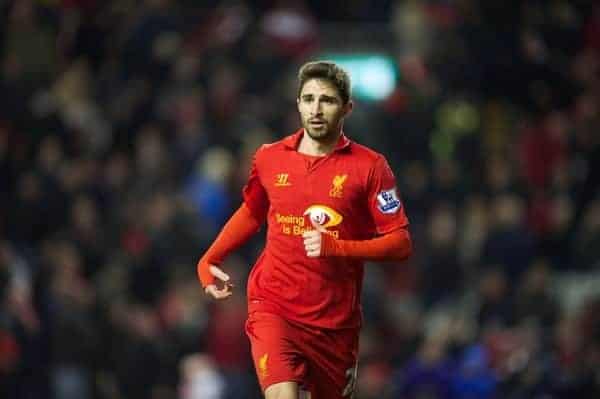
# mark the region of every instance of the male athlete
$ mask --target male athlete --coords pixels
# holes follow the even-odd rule
[[[217,299],[224,299],[233,294],[229,276],[219,266],[225,257],[257,232],[266,219],[268,227],[265,248],[251,272],[248,283],[248,316],[246,331],[250,341],[257,375],[266,399],[333,399],[352,398],[356,379],[359,328],[361,323],[360,300],[364,260],[400,261],[410,256],[412,250],[407,218],[399,198],[393,173],[383,155],[347,139],[342,130],[344,118],[350,114],[353,104],[350,98],[350,79],[346,72],[334,63],[318,61],[305,64],[299,71],[297,104],[303,127],[294,134],[272,144],[263,145],[255,154],[248,182],[243,191],[243,203],[226,224],[215,241],[198,263],[198,275],[206,293]]]

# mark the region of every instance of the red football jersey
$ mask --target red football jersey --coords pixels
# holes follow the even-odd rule
[[[381,154],[349,140],[342,134],[333,152],[314,161],[296,150],[304,132],[302,128],[294,134],[272,144],[262,145],[255,154],[248,182],[243,191],[245,202],[253,214],[261,221],[266,215],[268,227],[265,248],[250,274],[248,285],[249,311],[271,311],[291,320],[322,328],[349,328],[361,326],[360,300],[363,276],[363,261],[339,257],[310,258],[306,255],[302,233],[313,228],[310,219],[322,225],[337,239],[365,240],[408,226],[408,221],[397,192],[395,178],[386,160]]]

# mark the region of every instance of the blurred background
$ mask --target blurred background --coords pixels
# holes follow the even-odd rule
[[[347,135],[384,153],[395,171],[415,242],[415,256],[404,264],[367,264],[363,298],[365,321],[361,341],[357,398],[429,399],[468,398],[600,398],[600,5],[593,1],[359,0],[231,0],[3,0],[0,9],[0,398],[110,399],[219,399],[260,398],[243,328],[246,315],[244,288],[246,276],[262,245],[264,236],[259,235],[224,264],[238,285],[235,297],[216,306],[203,295],[195,274],[196,261],[240,202],[252,152],[260,145],[292,133],[300,126],[295,104],[297,68],[304,62],[325,57],[341,62],[352,74],[357,105],[345,128]]]

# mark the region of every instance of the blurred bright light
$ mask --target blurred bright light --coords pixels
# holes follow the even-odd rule
[[[395,64],[392,58],[388,56],[379,54],[364,54],[325,54],[321,59],[330,60],[339,65],[347,71],[351,77],[353,97],[364,100],[371,101],[378,101],[387,98],[394,90],[396,86],[397,76],[397,72]]]

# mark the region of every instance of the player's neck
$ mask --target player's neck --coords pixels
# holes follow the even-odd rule
[[[313,156],[323,156],[331,153],[337,144],[341,133],[341,128],[330,140],[324,141],[316,140],[310,137],[306,131],[304,131],[303,136],[299,143],[297,151],[300,153]]]

